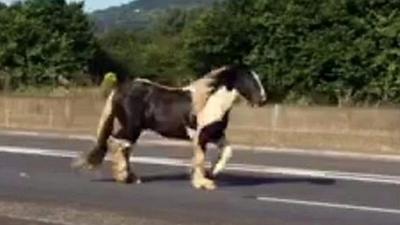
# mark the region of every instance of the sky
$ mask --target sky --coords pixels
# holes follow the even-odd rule
[[[93,10],[103,9],[107,8],[111,6],[117,6],[133,1],[131,0],[84,0],[85,2],[85,11],[90,12],[95,11]],[[17,0],[0,0],[0,1],[5,3],[8,4]],[[66,0],[69,1],[81,1],[79,0]]]

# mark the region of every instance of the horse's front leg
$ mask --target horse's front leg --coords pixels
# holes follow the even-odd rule
[[[225,136],[224,136],[217,142],[217,146],[218,146],[220,153],[218,158],[212,166],[211,171],[211,175],[212,177],[216,177],[226,166],[227,162],[229,161],[232,156],[232,148],[227,140]]]
[[[207,178],[206,175],[204,165],[205,161],[206,143],[204,139],[203,141],[201,135],[200,137],[194,139],[194,155],[193,162],[192,181],[192,185],[197,189],[215,190],[216,186],[213,180]]]

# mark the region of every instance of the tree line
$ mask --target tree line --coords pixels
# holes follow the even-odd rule
[[[234,63],[249,65],[259,73],[272,101],[281,102],[294,102],[300,104],[350,104],[400,103],[400,0],[279,0],[241,0],[217,2],[210,8],[170,9],[157,14],[150,29],[135,31],[116,29],[97,36],[93,24],[83,11],[81,3],[67,3],[63,0],[28,0],[9,7],[0,6],[0,69],[1,85],[16,88],[32,85],[57,85],[60,76],[75,84],[81,85],[100,81],[104,74],[111,71],[121,76],[137,76],[146,77],[165,84],[180,85],[220,65]]]
[[[4,4],[0,8],[0,63],[1,83],[2,87],[10,89],[25,88],[29,86],[55,86],[61,81],[73,81],[79,83],[83,83],[88,82],[88,62],[94,57],[96,42],[91,25],[83,11],[83,3],[72,3],[68,4],[63,0],[28,0],[23,2],[18,2],[7,8]]]

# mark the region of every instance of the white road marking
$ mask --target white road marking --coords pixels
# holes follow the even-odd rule
[[[2,130],[1,132],[0,130],[0,135],[11,135],[20,136],[33,137],[52,138],[61,138],[65,139],[82,140],[93,141],[95,140],[95,136],[91,135],[80,135],[56,133],[44,132],[24,131],[16,131],[6,130]]]
[[[344,209],[360,211],[373,212],[383,213],[394,214],[400,214],[400,209],[381,208],[375,207],[366,206],[362,206],[346,204],[342,204],[326,202],[308,201],[292,199],[288,199],[271,197],[257,197],[256,199],[260,201],[270,202],[275,203],[279,203],[297,205],[307,206],[314,207],[322,207],[329,208]]]
[[[340,158],[352,159],[361,160],[382,161],[391,162],[400,162],[400,155],[388,154],[359,153],[357,152],[341,152],[333,150],[304,149],[295,148],[273,147],[259,146],[237,145],[232,145],[235,151],[238,150],[253,151],[261,153],[273,153],[284,154],[301,155],[317,157]],[[52,138],[59,138],[77,140],[91,141],[95,141],[95,137],[90,135],[69,135],[53,133],[49,133],[24,131],[0,131],[0,135],[12,135],[33,137]],[[138,140],[138,144],[143,145],[177,146],[186,147],[191,147],[191,142],[179,141],[173,140],[160,138],[150,133],[145,132],[142,138]]]
[[[24,172],[20,172],[19,175],[21,178],[30,178],[29,174],[28,174]]]
[[[232,163],[226,167],[226,170],[244,172],[267,174],[277,174],[290,176],[332,179],[352,181],[397,185],[400,185],[400,176],[378,174],[360,173],[350,172],[334,171],[318,170],[284,167],[278,167],[259,165],[255,165]],[[74,158],[78,156],[80,152],[65,150],[44,149],[4,146],[0,146],[0,152],[6,153],[21,154],[47,156],[69,158]],[[187,167],[191,165],[191,160],[172,158],[150,157],[143,157],[137,156],[135,157],[131,157],[131,161],[136,163],[160,165],[180,167]]]

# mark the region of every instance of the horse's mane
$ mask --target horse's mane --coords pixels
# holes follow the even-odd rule
[[[180,87],[174,87],[160,84],[147,79],[141,78],[137,78],[133,81],[138,82],[146,83],[159,88],[173,91],[178,91],[184,89]]]
[[[194,112],[197,115],[204,107],[205,106],[208,99],[215,91],[215,90],[219,87],[214,84],[221,78],[221,76],[225,74],[223,72],[230,68],[228,66],[225,66],[218,68],[211,71],[205,75],[201,78],[192,82],[189,86],[185,87],[186,90],[190,90],[192,93],[192,97]]]
[[[187,86],[181,87],[173,87],[164,85],[145,79],[141,78],[137,78],[133,81],[140,82],[149,84],[153,86],[167,90],[174,91],[190,91],[192,94],[193,113],[197,115],[204,107],[209,97],[215,92],[219,85],[216,85],[221,79],[224,74],[223,72],[229,69],[229,66],[223,66],[213,70],[206,74],[202,77],[194,81]]]

